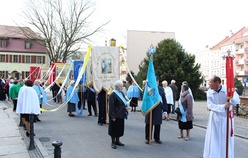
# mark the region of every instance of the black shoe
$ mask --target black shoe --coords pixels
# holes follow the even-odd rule
[[[26,136],[29,137],[31,135],[27,132],[26,131]]]
[[[149,144],[149,141],[147,140],[144,142],[147,144]]]
[[[37,117],[36,121],[40,122],[42,121],[38,118]]]
[[[162,141],[160,140],[155,140],[156,143],[161,144],[162,144]]]
[[[124,144],[119,141],[119,142],[114,143],[119,146],[125,146],[125,144]]]
[[[103,126],[103,123],[98,123],[99,126]]]
[[[92,114],[88,114],[88,116],[92,116]]]
[[[87,108],[84,108],[82,109],[87,110]]]
[[[72,117],[76,117],[75,116],[74,114],[68,114],[68,116]]]
[[[116,143],[111,143],[111,145],[112,149],[116,149],[117,148],[115,144]]]

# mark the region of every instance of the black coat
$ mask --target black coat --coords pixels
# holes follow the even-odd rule
[[[165,112],[166,111],[167,113],[167,102],[165,96],[164,89],[162,87],[158,86],[158,90],[160,95],[162,98],[163,104],[161,101],[160,104],[155,107],[152,111],[152,124],[154,125],[158,125],[162,124],[162,116],[163,112]],[[145,123],[148,124],[149,124],[150,118],[150,113],[148,113],[145,118]]]
[[[126,115],[126,107],[122,100],[119,98],[117,94],[116,95],[114,91],[109,97],[109,118],[110,120],[116,118],[120,119],[124,119]],[[122,91],[123,95],[124,97],[124,94]]]

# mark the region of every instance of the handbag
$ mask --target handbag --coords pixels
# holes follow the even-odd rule
[[[177,113],[177,115],[182,116],[182,114],[179,107],[178,106],[175,110],[175,113]]]

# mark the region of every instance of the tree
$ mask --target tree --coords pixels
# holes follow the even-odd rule
[[[234,79],[234,83],[236,88],[236,92],[240,95],[242,95],[244,88],[244,87],[241,81],[239,80],[237,80],[239,79],[235,77]]]
[[[153,62],[156,75],[160,78],[160,83],[164,80],[166,80],[169,84],[172,79],[176,80],[176,84],[179,89],[181,88],[181,84],[183,81],[187,81],[189,83],[189,87],[192,89],[193,93],[198,89],[203,80],[202,74],[199,72],[200,66],[198,63],[195,63],[195,56],[187,53],[183,48],[181,44],[172,39],[166,39],[160,42],[159,42],[156,48],[156,51],[153,56]],[[148,54],[147,57],[143,60],[139,66],[139,71],[136,77],[140,84],[146,77],[149,59],[149,58]]]
[[[67,59],[80,49],[80,46],[84,43],[88,44],[90,41],[90,37],[95,33],[103,31],[103,27],[107,25],[109,21],[103,23],[96,27],[92,27],[90,20],[94,12],[93,5],[89,0],[28,0],[27,7],[24,11],[24,15],[30,25],[35,28],[37,32],[45,41],[44,43],[48,51],[48,55],[51,61],[56,62],[66,62]]]

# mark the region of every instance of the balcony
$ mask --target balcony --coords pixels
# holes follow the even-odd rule
[[[236,75],[241,76],[248,75],[248,71],[241,71],[237,72],[236,70]]]
[[[244,65],[246,60],[245,59],[241,59],[239,60],[235,60],[236,65]]]
[[[238,54],[242,54],[246,51],[245,50],[244,48],[240,49],[237,49],[235,53]]]

